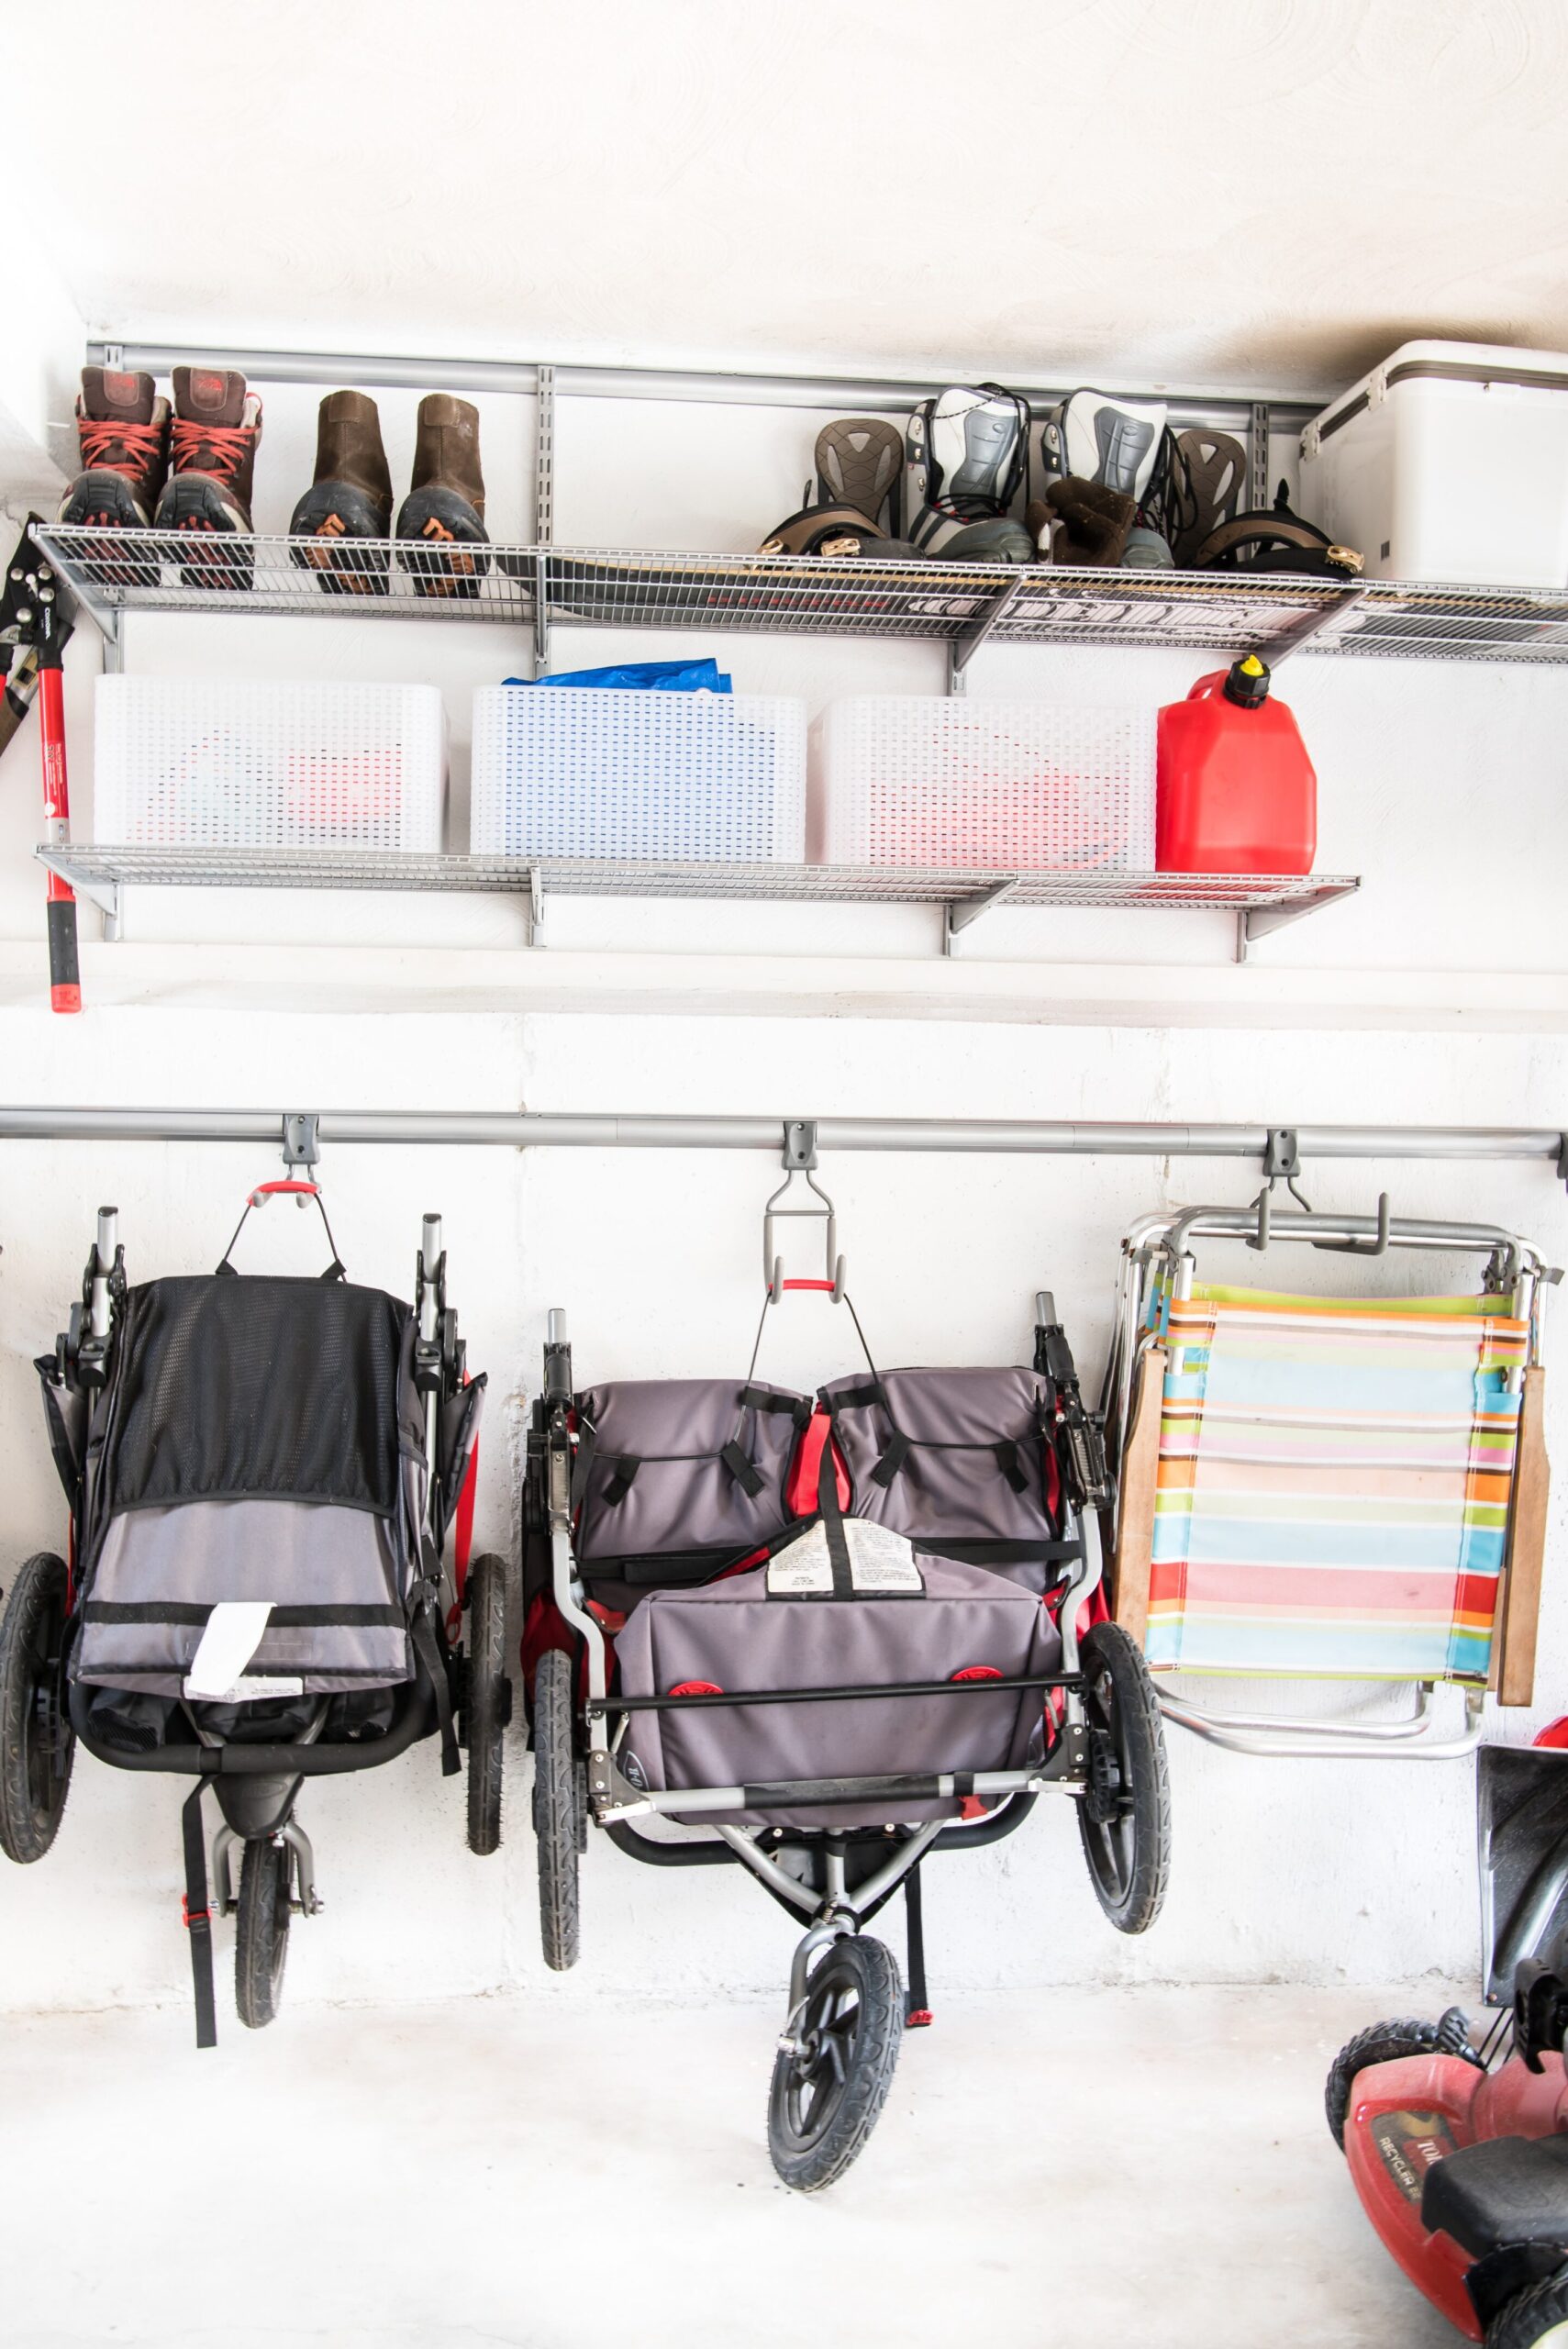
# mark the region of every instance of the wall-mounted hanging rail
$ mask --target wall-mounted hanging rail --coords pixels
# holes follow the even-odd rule
[[[0,1105],[0,1140],[142,1141],[260,1144],[282,1150],[290,1163],[300,1163],[301,1136],[308,1136],[310,1150],[350,1144],[756,1151],[782,1156],[807,1125],[819,1151],[1256,1159],[1266,1170],[1287,1145],[1294,1166],[1310,1160],[1543,1161],[1568,1180],[1568,1132],[1561,1129],[880,1119],[543,1112],[89,1108]]]

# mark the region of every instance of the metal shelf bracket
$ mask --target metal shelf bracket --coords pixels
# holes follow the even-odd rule
[[[973,655],[984,643],[1016,602],[1029,575],[1026,568],[1020,567],[1016,576],[993,600],[983,620],[965,635],[951,641],[949,648],[949,695],[963,695],[966,690],[966,669]]]
[[[104,916],[104,936],[106,942],[117,942],[125,937],[124,884],[117,878],[82,877],[69,848],[55,852],[41,847],[37,852],[37,861],[69,883],[75,896],[93,904]]]
[[[1265,936],[1317,910],[1347,893],[1341,889],[1329,887],[1313,892],[1298,899],[1281,904],[1247,907],[1238,911],[1235,961],[1239,965],[1248,963],[1251,947]]]
[[[942,953],[951,958],[956,935],[978,919],[984,913],[1005,901],[1018,889],[1021,875],[1009,875],[1001,879],[991,888],[967,898],[945,901],[943,907]]]

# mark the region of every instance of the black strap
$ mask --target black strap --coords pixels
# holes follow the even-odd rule
[[[817,1500],[823,1522],[835,1598],[853,1598],[855,1592],[852,1570],[837,1486],[837,1464],[830,1435],[824,1441],[817,1467]]]
[[[390,1604],[338,1605],[273,1605],[268,1619],[267,1630],[324,1627],[404,1628],[405,1611]],[[122,1602],[89,1600],[82,1610],[85,1622],[110,1625],[163,1625],[206,1626],[216,1603],[151,1602]]]
[[[925,1962],[920,1870],[917,1864],[905,1879],[907,1949],[907,1980],[906,2025],[917,2028],[929,2023],[932,2019],[929,2005]]]
[[[830,1416],[850,1408],[877,1407],[888,1410],[888,1403],[884,1389],[878,1382],[866,1383],[837,1392],[821,1390],[820,1398]]]
[[[201,1777],[181,1809],[185,1878],[183,1920],[189,1934],[198,2050],[217,2045],[212,1935],[202,1801],[208,1781]]]
[[[623,1502],[630,1489],[641,1464],[640,1458],[631,1455],[618,1455],[614,1471],[605,1486],[602,1497],[605,1506],[615,1507]]]
[[[1023,1494],[1029,1490],[1028,1479],[1023,1472],[1016,1441],[1010,1438],[1004,1438],[995,1442],[992,1449],[1003,1475],[1012,1490],[1017,1494]]]
[[[570,1502],[572,1511],[574,1517],[582,1505],[587,1487],[589,1474],[597,1451],[596,1431],[585,1421],[580,1423],[580,1434],[572,1473]]]
[[[781,1415],[788,1415],[795,1426],[802,1429],[808,1423],[811,1414],[810,1404],[803,1397],[774,1393],[758,1386],[747,1384],[740,1392],[739,1401],[741,1408]]]
[[[895,1426],[888,1443],[870,1473],[872,1481],[885,1489],[891,1485],[905,1464],[911,1448],[911,1440],[901,1431]]]
[[[346,1270],[339,1256],[323,1200],[318,1190],[314,1192],[315,1202],[320,1213],[328,1244],[332,1252],[331,1262],[319,1276],[322,1281],[347,1280]],[[254,1204],[254,1194],[249,1197],[222,1258],[215,1270],[217,1275],[234,1275],[236,1270],[229,1259]]]
[[[764,1490],[765,1481],[737,1440],[731,1439],[717,1456],[747,1495],[753,1499]]]
[[[410,1629],[414,1644],[424,1664],[434,1695],[441,1748],[442,1776],[456,1776],[462,1769],[446,1659],[436,1636],[436,1612],[439,1600],[439,1563],[427,1544],[427,1575],[414,1587],[415,1609]]]

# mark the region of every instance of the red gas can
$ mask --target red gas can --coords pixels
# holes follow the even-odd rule
[[[1270,672],[1254,654],[1197,681],[1185,701],[1161,708],[1158,720],[1157,787],[1157,866],[1162,872],[1300,874],[1311,871],[1316,851],[1316,776],[1291,709],[1270,697]]]

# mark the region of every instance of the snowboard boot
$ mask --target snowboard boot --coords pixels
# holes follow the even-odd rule
[[[261,429],[261,404],[239,372],[183,366],[173,369],[172,470],[157,506],[156,522],[159,529],[178,531],[190,541],[191,554],[182,560],[182,580],[189,587],[249,588],[254,573],[250,553],[213,544],[218,537],[251,534],[250,503],[255,453]]]
[[[359,391],[339,390],[325,396],[319,406],[317,457],[313,483],[294,509],[290,536],[311,543],[290,547],[294,563],[317,570],[325,593],[386,596],[389,589],[390,554],[384,544],[363,545],[363,541],[385,541],[391,535],[393,491],[375,400]]]
[[[450,395],[430,394],[419,403],[411,488],[396,517],[399,564],[411,574],[417,593],[424,596],[473,599],[489,564],[487,535],[484,526],[484,491],[479,456],[479,415],[473,405]]]
[[[168,468],[170,417],[169,401],[156,394],[151,374],[120,373],[92,365],[83,369],[74,411],[83,471],[71,485],[56,517],[61,523],[95,526],[117,531],[150,528]],[[104,542],[87,551],[89,577],[105,584],[156,584],[157,562],[126,562],[117,550]]]

